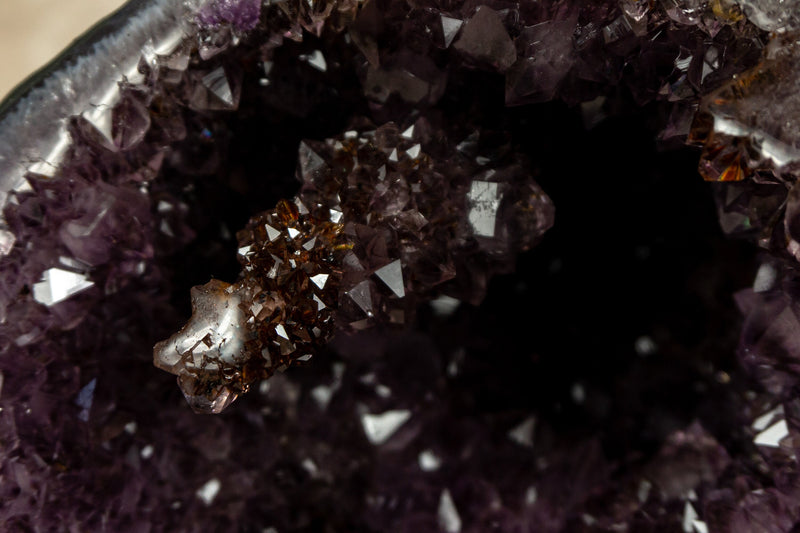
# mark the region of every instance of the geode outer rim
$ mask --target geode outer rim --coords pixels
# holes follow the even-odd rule
[[[16,87],[0,104],[0,206],[5,205],[9,192],[25,184],[24,177],[29,170],[51,176],[56,171],[61,158],[72,142],[67,131],[68,118],[89,111],[96,105],[111,101],[119,94],[118,82],[135,73],[145,45],[150,44],[157,51],[166,48],[173,49],[196,35],[198,28],[189,22],[202,4],[202,0],[131,0],[96,24],[70,45],[58,56]]]

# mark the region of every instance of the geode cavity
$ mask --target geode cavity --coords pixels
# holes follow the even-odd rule
[[[796,5],[771,0],[551,1],[284,0],[132,1],[15,91],[0,107],[0,527],[8,531],[579,531],[790,532],[799,526],[797,454],[800,329],[798,168]]]

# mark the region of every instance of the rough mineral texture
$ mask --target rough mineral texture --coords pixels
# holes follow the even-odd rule
[[[535,1],[304,0],[187,2],[184,23],[195,29],[161,53],[149,44],[135,53],[136,71],[122,77],[117,100],[64,119],[69,135],[53,177],[33,163],[23,185],[7,190],[0,223],[0,531],[192,532],[196,531],[285,532],[793,532],[800,526],[800,395],[800,189],[798,185],[797,5],[780,0],[543,0]]]
[[[800,102],[796,93],[798,68],[800,64],[800,52],[794,38],[790,35],[777,38],[772,44],[767,58],[755,68],[739,76],[707,97],[693,132],[693,139],[703,144],[701,172],[707,180],[738,181],[752,177],[756,172],[780,178],[783,173],[790,174],[800,161],[799,128]]]
[[[243,279],[232,285],[216,280],[192,289],[192,316],[189,323],[178,333],[155,346],[155,365],[177,375],[180,387],[192,407],[199,412],[219,413],[255,382],[268,378],[277,370],[283,370],[296,359],[308,359],[331,338],[334,330],[332,313],[335,308],[341,268],[336,258],[349,245],[340,238],[342,226],[327,219],[300,213],[297,205],[282,200],[275,210],[256,216],[239,235],[239,256],[244,268]]]
[[[509,270],[515,253],[530,248],[553,223],[553,204],[518,163],[491,169],[497,163],[486,157],[477,165],[473,153],[482,133],[478,130],[453,148],[442,131],[434,131],[426,120],[420,118],[402,133],[393,123],[365,131],[351,130],[339,137],[320,143],[305,141],[300,144],[298,175],[304,186],[292,202],[281,200],[275,210],[256,215],[238,235],[238,256],[243,268],[239,282],[232,286],[216,281],[193,290],[191,322],[177,334],[155,346],[155,365],[178,376],[179,383],[190,404],[200,412],[220,412],[240,393],[297,360],[308,360],[338,331],[363,330],[376,324],[405,324],[412,318],[415,306],[440,294],[476,303],[483,299],[490,275]],[[423,144],[439,153],[434,156],[422,151]]]

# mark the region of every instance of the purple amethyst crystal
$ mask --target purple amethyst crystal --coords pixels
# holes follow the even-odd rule
[[[283,0],[133,1],[17,90],[0,108],[0,531],[191,531],[672,532],[790,532],[800,527],[797,448],[800,437],[800,266],[800,194],[797,183],[797,18],[791,3],[774,0],[548,1]]]
[[[461,30],[460,35],[453,45],[455,49],[459,51],[470,60],[502,72],[506,71],[516,60],[516,53],[514,47],[514,43],[508,33],[500,17],[494,10],[487,6],[479,6],[476,11],[466,22]]]
[[[254,29],[259,22],[262,0],[209,0],[199,10],[197,15],[199,23],[203,26],[210,27],[214,27],[226,23],[241,31],[248,31]]]

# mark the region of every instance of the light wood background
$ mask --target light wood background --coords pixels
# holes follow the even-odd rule
[[[73,40],[96,22],[123,4],[124,0],[0,0],[0,49],[2,56],[0,63],[0,99],[28,75],[53,58]]]

